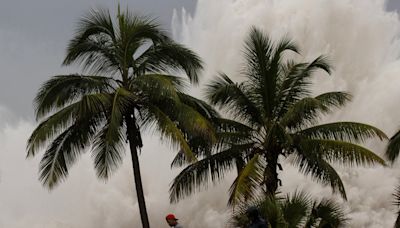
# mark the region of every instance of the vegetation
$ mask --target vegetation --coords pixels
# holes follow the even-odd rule
[[[202,62],[196,54],[170,39],[153,19],[132,14],[128,11],[121,13],[119,9],[115,21],[107,10],[97,10],[89,13],[80,20],[76,31],[68,46],[63,65],[79,64],[83,70],[83,74],[60,75],[52,77],[41,87],[34,101],[36,117],[40,123],[30,136],[27,147],[27,157],[34,157],[42,147],[48,144],[40,163],[40,180],[47,187],[51,189],[68,176],[68,172],[79,156],[91,147],[91,151],[98,177],[106,180],[121,163],[124,157],[125,145],[129,142],[136,190],[143,227],[149,227],[138,158],[138,154],[143,145],[142,132],[146,130],[156,130],[164,140],[180,148],[187,160],[192,161],[196,159],[185,139],[187,134],[192,134],[215,142],[212,126],[200,112],[208,106],[203,102],[184,93],[189,81],[184,78],[172,75],[174,73],[185,74],[193,85],[198,83]]]
[[[318,124],[319,117],[345,105],[352,98],[348,93],[339,91],[328,92],[315,96],[311,96],[312,76],[318,69],[331,74],[331,67],[324,56],[320,56],[310,62],[298,62],[289,56],[285,56],[285,52],[299,53],[298,47],[287,38],[275,43],[265,34],[253,27],[246,41],[244,50],[245,66],[241,72],[242,82],[235,82],[225,74],[221,74],[207,86],[206,94],[208,101],[228,114],[231,119],[222,119],[214,120],[214,124],[217,128],[218,143],[212,145],[208,143],[202,145],[198,140],[190,144],[195,152],[200,148],[207,151],[196,154],[200,160],[189,165],[175,178],[170,190],[171,201],[175,202],[201,188],[210,181],[217,182],[223,178],[225,173],[236,167],[238,174],[230,188],[229,204],[236,205],[255,198],[264,193],[273,196],[281,184],[277,171],[283,169],[283,162],[286,158],[302,172],[320,183],[331,186],[334,192],[338,192],[346,200],[346,192],[340,177],[330,163],[336,163],[348,166],[385,164],[384,160],[368,149],[357,144],[371,138],[387,139],[387,137],[381,130],[366,124],[354,122],[338,122]],[[174,165],[187,164],[177,156]]]
[[[348,219],[346,218],[344,209],[340,205],[329,199],[313,200],[310,196],[303,192],[295,192],[294,194],[283,197],[277,197],[265,196],[264,198],[257,200],[251,204],[259,210],[262,217],[268,224],[272,228],[310,228],[314,227],[325,228],[333,228],[344,227]],[[249,222],[246,214],[247,206],[240,208],[235,212],[231,219],[231,223],[232,227],[240,227],[247,228]]]

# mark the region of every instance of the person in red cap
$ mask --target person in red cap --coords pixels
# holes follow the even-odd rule
[[[178,220],[175,216],[174,214],[169,214],[166,216],[166,220],[169,226],[175,228],[184,228],[179,224],[178,223],[177,219]]]

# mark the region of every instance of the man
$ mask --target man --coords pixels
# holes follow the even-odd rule
[[[259,211],[256,207],[250,207],[246,212],[247,215],[250,221],[250,224],[248,228],[268,228],[267,224],[264,219],[261,218]]]
[[[184,228],[179,224],[178,223],[177,219],[178,220],[175,216],[174,214],[169,214],[166,216],[166,220],[169,226],[175,228]]]

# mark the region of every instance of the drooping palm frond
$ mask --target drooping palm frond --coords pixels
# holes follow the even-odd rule
[[[365,140],[372,138],[379,138],[380,140],[387,139],[386,134],[379,129],[370,125],[360,123],[352,122],[336,122],[334,123],[329,123],[310,127],[306,129],[300,131],[299,134],[315,139],[327,139],[343,141],[356,142],[365,142]]]
[[[245,202],[250,199],[254,199],[261,191],[260,187],[263,179],[263,175],[264,165],[261,157],[257,154],[247,162],[234,181],[229,190],[230,196],[228,202],[229,205],[234,207],[240,203]]]
[[[174,179],[172,184],[170,188],[170,198],[171,202],[176,202],[181,199],[191,194],[197,190],[208,186],[209,181],[216,182],[223,178],[225,173],[233,168],[234,168],[235,162],[236,159],[242,156],[243,151],[247,151],[251,150],[254,146],[254,144],[250,144],[236,145],[235,147],[231,148],[206,157],[196,162],[191,164],[181,171],[179,175]]]
[[[327,162],[323,159],[322,159],[320,155],[316,153],[312,153],[306,150],[307,149],[298,148],[298,152],[294,154],[295,158],[293,160],[294,165],[298,166],[300,172],[306,175],[310,175],[314,180],[324,185],[329,185],[332,189],[332,191],[340,193],[343,198],[347,199],[345,190],[344,185],[340,177],[333,167]]]
[[[69,128],[76,121],[89,120],[91,116],[92,118],[98,121],[92,124],[99,124],[104,114],[104,110],[111,106],[111,98],[109,94],[96,93],[98,94],[93,94],[85,95],[78,101],[67,106],[50,116],[46,119],[42,121],[39,125],[33,132],[28,140],[27,147],[27,157],[31,157],[35,155],[39,149],[43,147],[47,142],[51,140],[67,128]]]
[[[92,120],[89,119],[85,122],[77,121],[62,133],[58,137],[54,139],[45,152],[40,162],[40,179],[44,185],[50,189],[54,188],[59,183],[65,179],[68,175],[68,170],[74,163],[79,155],[87,149],[91,139],[93,138],[96,131],[96,125],[93,125]]]
[[[147,125],[148,126],[153,126],[160,132],[162,137],[169,140],[169,142],[180,147],[180,148],[184,153],[188,160],[193,161],[197,160],[195,156],[187,142],[182,132],[172,120],[161,110],[157,107],[148,103],[145,112],[142,112],[143,116],[142,122],[143,126]]]
[[[75,101],[80,98],[84,95],[95,93],[103,93],[112,92],[112,88],[116,83],[113,79],[105,77],[97,76],[88,76],[78,75],[64,75],[54,76],[43,85],[40,89],[34,100],[35,111],[37,120],[41,119],[53,111],[59,110],[70,103]]]
[[[322,158],[327,161],[331,162],[335,162],[351,166],[356,165],[372,165],[376,164],[385,165],[385,161],[377,155],[368,149],[364,147],[352,143],[341,141],[336,140],[316,139],[310,139],[308,140],[302,140],[301,147],[305,150],[309,151],[309,153],[313,153],[318,154]]]
[[[124,116],[128,115],[126,110],[129,108],[128,102],[135,99],[133,97],[129,97],[130,93],[123,88],[119,88],[114,95],[111,108],[110,109],[106,124],[98,133],[95,137],[93,144],[93,154],[95,167],[98,177],[108,179],[111,174],[122,162],[122,156],[125,150],[124,147],[124,142],[126,141],[126,137],[124,133]]]

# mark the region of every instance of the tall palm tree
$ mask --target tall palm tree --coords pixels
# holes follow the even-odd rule
[[[385,164],[384,160],[368,149],[357,144],[371,138],[387,139],[387,137],[381,130],[366,124],[354,122],[338,122],[318,124],[319,117],[343,106],[351,97],[348,93],[335,91],[324,93],[314,97],[311,96],[311,77],[318,69],[330,73],[331,67],[324,56],[320,56],[311,62],[298,62],[283,54],[287,52],[299,53],[297,46],[286,38],[274,44],[268,36],[253,27],[246,41],[244,51],[245,65],[242,71],[242,83],[235,82],[225,74],[221,74],[207,86],[206,95],[208,100],[226,113],[232,120],[219,120],[218,135],[219,141],[206,153],[201,153],[198,161],[187,166],[174,180],[170,189],[170,200],[174,202],[207,184],[210,178],[214,182],[219,181],[227,171],[237,168],[238,174],[230,189],[229,203],[233,205],[252,198],[262,192],[273,196],[281,182],[278,175],[278,169],[282,171],[282,162],[286,158],[299,168],[300,172],[311,176],[317,181],[330,186],[346,198],[345,188],[338,174],[330,163],[337,163],[350,166],[361,165]],[[182,159],[176,158],[176,164],[180,165],[185,164]]]
[[[325,228],[334,228],[343,227],[347,224],[348,218],[346,218],[344,209],[340,205],[329,199],[315,200],[305,193],[303,192],[294,192],[296,193],[284,197],[274,196],[276,197],[267,196],[259,200],[257,200],[251,205],[258,209],[262,218],[265,219],[270,228],[310,228],[314,227]],[[243,205],[232,215],[231,222],[232,227],[248,227],[249,222],[246,215],[247,205]]]
[[[189,81],[196,84],[199,76],[198,72],[202,69],[202,62],[196,54],[170,39],[154,20],[145,17],[132,14],[128,11],[121,13],[119,8],[117,18],[113,19],[107,10],[92,11],[80,20],[75,34],[69,43],[63,65],[78,63],[83,68],[83,74],[60,75],[52,77],[41,87],[34,101],[36,117],[40,123],[29,138],[27,146],[27,157],[34,157],[42,147],[48,145],[40,162],[40,181],[47,187],[51,189],[68,176],[68,171],[80,155],[91,147],[94,166],[99,178],[107,179],[123,160],[125,143],[129,143],[137,197],[143,227],[149,227],[138,157],[142,145],[142,132],[150,129],[157,131],[165,141],[181,148],[188,160],[194,161],[195,157],[185,139],[190,135],[199,135],[213,141],[213,127],[200,112],[210,107],[203,102],[184,93]],[[173,76],[174,73],[185,74],[189,80],[178,76]]]

